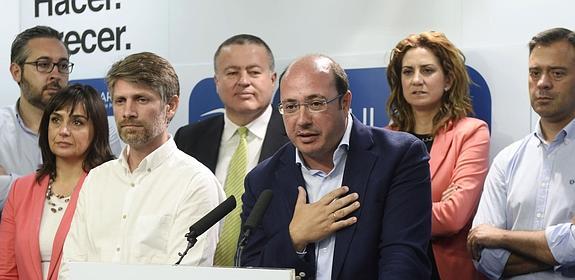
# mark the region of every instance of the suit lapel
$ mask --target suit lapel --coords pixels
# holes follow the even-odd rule
[[[280,157],[281,165],[274,174],[275,178],[274,182],[277,182],[277,186],[274,187],[280,196],[285,199],[285,205],[284,206],[287,212],[287,217],[290,222],[293,216],[298,193],[297,186],[301,186],[305,188],[305,182],[299,166],[295,162],[295,147],[291,144],[289,144]],[[313,243],[308,245],[307,250],[308,252],[305,257],[307,262],[315,262],[315,246]],[[295,177],[295,181],[291,179]],[[309,201],[306,197],[306,201],[309,202]]]
[[[260,156],[257,162],[261,162],[271,156],[289,140],[286,134],[282,118],[278,111],[276,109],[272,109],[272,113],[269,121],[267,127],[265,137],[263,141]]]
[[[203,136],[199,138],[198,145],[195,146],[198,157],[197,160],[205,164],[214,174],[216,167],[218,158],[221,139],[223,133],[224,125],[224,116],[223,114],[213,119],[213,124],[208,126],[208,129],[206,129]]]
[[[282,154],[280,159],[281,165],[275,172],[275,181],[279,184],[275,187],[283,198],[285,198],[286,207],[289,213],[288,217],[291,219],[293,215],[298,193],[297,188],[299,186],[305,187],[305,182],[301,173],[301,170],[295,162],[295,147],[290,144],[288,148]],[[295,178],[295,180],[286,180],[286,178]]]
[[[359,201],[363,206],[368,180],[372,172],[373,167],[378,157],[370,150],[373,144],[371,133],[367,127],[362,124],[354,117],[353,120],[353,125],[350,137],[350,146],[348,152],[342,185],[350,187],[349,193],[357,192],[359,196]],[[337,279],[343,266],[357,226],[357,224],[356,224],[341,230],[336,233],[336,239],[332,270],[332,279]],[[353,215],[361,220],[362,207],[360,207]]]
[[[430,166],[431,177],[432,181],[438,169],[444,161],[451,146],[453,141],[453,124],[449,123],[446,128],[440,130],[435,137],[430,154],[430,158],[429,162]]]
[[[41,279],[42,275],[41,260],[39,244],[39,233],[45,202],[47,189],[49,181],[49,176],[44,176],[41,181],[39,185],[34,183],[33,187],[34,187],[32,208],[30,220],[31,224],[32,233],[29,238],[30,258],[35,265],[33,265],[35,274]]]

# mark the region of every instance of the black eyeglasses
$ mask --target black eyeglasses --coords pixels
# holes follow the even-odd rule
[[[306,102],[301,103],[289,101],[287,102],[280,102],[278,109],[281,115],[286,115],[293,114],[299,111],[300,107],[303,106],[307,107],[307,110],[312,113],[318,113],[327,110],[327,105],[337,99],[343,96],[343,94],[340,94],[329,100],[323,97],[318,97]]]
[[[72,72],[74,64],[68,61],[62,61],[54,63],[50,61],[44,60],[36,60],[38,61],[28,62],[24,62],[24,64],[32,65],[36,65],[36,70],[41,73],[51,73],[56,66],[57,66],[58,72],[64,74],[68,74]]]

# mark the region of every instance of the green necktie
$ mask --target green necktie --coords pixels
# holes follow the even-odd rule
[[[236,249],[240,231],[241,223],[240,215],[242,206],[241,196],[244,192],[244,183],[247,167],[247,135],[248,129],[240,126],[237,130],[240,139],[239,143],[229,163],[224,189],[227,196],[235,195],[237,206],[233,211],[227,215],[225,219],[222,233],[218,242],[214,259],[214,265],[219,266],[233,266]]]

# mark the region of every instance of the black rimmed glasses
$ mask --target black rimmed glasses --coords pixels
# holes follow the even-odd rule
[[[57,68],[59,73],[64,74],[69,74],[72,72],[74,64],[68,61],[62,61],[54,63],[48,60],[36,60],[38,61],[28,62],[24,62],[24,64],[32,65],[36,65],[36,70],[41,73],[51,73],[56,66]]]
[[[329,100],[324,97],[316,97],[306,102],[300,103],[291,101],[285,102],[280,102],[278,108],[280,114],[284,115],[288,115],[293,114],[298,112],[301,106],[307,107],[308,112],[314,113],[318,113],[327,110],[328,104],[343,96],[343,94],[340,94]]]

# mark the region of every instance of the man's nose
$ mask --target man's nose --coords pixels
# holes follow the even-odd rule
[[[123,117],[126,118],[132,118],[136,116],[137,116],[136,110],[136,106],[135,102],[131,101],[132,100],[127,100],[124,105],[123,112]]]
[[[540,78],[537,82],[537,87],[540,89],[548,89],[552,88],[552,82],[549,74],[547,73],[543,73]]]
[[[248,75],[247,71],[240,71],[239,77],[238,84],[243,85],[249,85],[251,81],[250,80],[249,73]]]

